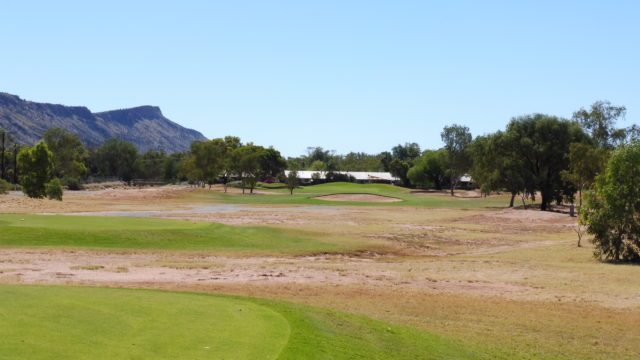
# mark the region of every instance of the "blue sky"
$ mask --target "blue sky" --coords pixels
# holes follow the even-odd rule
[[[357,151],[376,153],[408,141],[419,143],[422,148],[439,148],[441,127],[454,123],[468,125],[475,136],[503,128],[512,116],[538,112],[570,117],[573,111],[602,99],[629,108],[624,126],[640,122],[640,1],[198,1],[29,1],[5,0],[0,2],[0,91],[13,93],[29,100],[90,107],[93,112],[144,105],[159,105],[167,117],[210,138],[231,135],[266,146],[272,145],[288,156],[303,154],[307,146],[320,146],[342,153]]]

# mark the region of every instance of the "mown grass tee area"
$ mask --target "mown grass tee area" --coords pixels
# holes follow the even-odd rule
[[[408,328],[338,312],[281,302],[256,299],[203,294],[120,289],[24,286],[0,286],[0,320],[0,359],[267,359],[489,359],[504,358],[499,353],[486,349],[473,349],[458,341]]]

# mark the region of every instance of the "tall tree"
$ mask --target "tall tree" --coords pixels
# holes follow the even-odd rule
[[[17,161],[20,171],[20,181],[23,191],[28,197],[37,198],[43,198],[46,194],[46,190],[45,185],[51,180],[54,162],[53,155],[44,141],[41,141],[33,147],[23,148],[18,155]]]
[[[561,176],[562,171],[568,168],[568,157],[570,144],[580,142],[584,143],[589,141],[588,137],[576,123],[555,117],[542,114],[534,114],[515,118],[508,124],[505,135],[513,153],[522,163],[527,179],[531,179],[535,184],[535,188],[540,191],[541,199],[540,210],[547,210],[552,200],[561,200],[567,192],[566,185]]]
[[[162,177],[165,182],[170,183],[175,183],[184,179],[185,178],[181,178],[180,170],[181,164],[185,159],[185,153],[181,152],[173,153],[166,156],[165,160],[162,166],[163,170],[163,174]]]
[[[199,180],[209,185],[210,189],[221,173],[224,166],[224,159],[226,152],[225,142],[220,139],[213,139],[215,140],[203,141],[194,141],[191,145],[190,153],[193,158],[193,164],[197,170],[197,172],[201,178]]]
[[[92,154],[93,159],[91,160],[99,175],[110,177],[110,176],[117,177],[126,182],[130,182],[136,174],[136,160],[138,156],[136,147],[132,144],[118,138],[110,138],[105,141],[102,146],[96,149]]]
[[[484,136],[478,136],[469,147],[469,153],[473,160],[473,164],[469,172],[476,183],[480,185],[481,193],[487,194],[493,191],[507,190],[511,195],[509,206],[513,207],[516,196],[521,195],[524,204],[524,200],[535,193],[535,180],[533,174],[518,150],[521,143],[520,138],[514,133],[498,132]]]
[[[622,260],[640,262],[640,144],[636,143],[631,145],[623,146],[616,150],[608,161],[606,172],[597,178],[593,191],[587,193],[585,206],[581,209],[581,221],[587,225],[587,232],[593,235],[593,242],[596,248],[594,255],[599,258],[617,261]]]
[[[407,173],[407,177],[413,185],[427,187],[432,187],[436,189],[441,190],[447,180],[447,152],[443,149],[438,150],[425,150],[419,158],[415,159],[413,168],[412,166]]]
[[[53,176],[61,178],[65,177],[78,178],[85,176],[87,171],[86,161],[88,157],[87,150],[77,134],[72,134],[66,130],[61,128],[49,128],[44,134],[44,139],[49,149],[53,153],[54,159],[54,163]]]
[[[286,168],[287,164],[285,159],[281,155],[279,151],[274,149],[272,146],[268,148],[262,148],[259,154],[259,160],[261,172],[261,177],[272,179],[282,174]]]
[[[232,155],[233,151],[243,145],[239,137],[230,136],[226,136],[222,141],[224,144],[224,152],[221,172],[220,177],[224,188],[224,192],[227,193],[228,184],[234,174],[234,168],[233,159]]]
[[[136,177],[141,179],[152,180],[159,180],[163,179],[165,172],[165,165],[167,157],[163,151],[150,150],[137,157],[135,166],[136,170]]]
[[[582,194],[584,189],[588,189],[593,183],[597,175],[602,172],[605,168],[609,153],[609,151],[603,148],[598,148],[586,143],[570,143],[568,158],[569,162],[568,169],[562,172],[562,176],[564,180],[572,182],[577,188],[579,195],[579,206],[582,206]]]
[[[622,106],[614,106],[608,101],[597,101],[587,110],[581,109],[573,114],[573,119],[581,125],[591,136],[599,147],[607,149],[612,149],[625,139],[626,133],[624,129],[620,129],[615,127],[617,120],[624,118],[626,111],[626,107]]]
[[[252,143],[249,143],[234,150],[231,154],[231,161],[235,174],[240,177],[243,193],[244,195],[246,187],[250,189],[250,193],[252,193],[256,185],[261,170],[260,165],[260,153],[263,148]]]
[[[390,163],[392,162],[393,158],[392,154],[390,152],[386,151],[379,154],[381,165],[382,163],[382,170],[388,172],[390,171]]]
[[[391,175],[400,179],[404,186],[410,185],[409,179],[407,176],[410,167],[409,163],[398,158],[394,158],[390,163],[389,168]]]
[[[467,150],[472,141],[472,137],[468,127],[455,124],[451,126],[445,126],[441,134],[441,138],[445,145],[444,147],[448,152],[449,161],[448,162],[450,181],[451,196],[453,196],[455,188],[461,176],[465,174],[469,169],[471,165],[471,161],[469,156]]]
[[[12,134],[0,128],[0,179],[9,180],[8,171],[8,164],[11,158],[11,149],[15,144],[15,139]]]
[[[412,163],[412,161],[421,155],[421,151],[419,145],[416,143],[410,143],[408,142],[403,145],[399,144],[392,148],[392,156],[410,164]]]

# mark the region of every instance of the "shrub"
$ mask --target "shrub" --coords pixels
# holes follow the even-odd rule
[[[594,255],[598,258],[617,261],[631,261],[640,262],[640,143],[620,147],[615,151],[608,162],[606,171],[597,178],[594,188],[591,192],[587,193],[585,206],[581,209],[581,223],[588,226],[588,233],[593,234],[593,240],[596,250]]]
[[[7,194],[11,187],[11,184],[5,180],[4,179],[0,179],[0,194]]]
[[[45,184],[51,179],[53,164],[53,156],[45,142],[41,141],[33,147],[26,147],[19,152],[17,159],[18,165],[20,169],[20,179],[23,191],[28,197],[35,198],[43,198],[46,194]]]
[[[62,185],[66,187],[69,190],[74,190],[72,191],[79,190],[83,190],[84,188],[83,184],[82,183],[78,178],[70,177],[64,177],[62,180]]]
[[[62,201],[62,197],[63,193],[62,185],[60,179],[56,178],[55,178],[45,185],[46,190],[46,194],[49,199]]]

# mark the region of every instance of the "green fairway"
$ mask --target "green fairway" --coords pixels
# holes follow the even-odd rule
[[[264,194],[255,194],[251,195],[243,194],[222,193],[218,191],[200,190],[190,195],[203,198],[216,202],[239,204],[293,204],[316,205],[350,205],[373,206],[413,206],[422,207],[474,209],[488,207],[494,208],[508,206],[509,196],[498,196],[486,198],[474,198],[452,197],[442,193],[417,193],[408,188],[384,184],[361,184],[342,182],[334,182],[316,185],[302,186],[294,191],[294,195],[289,195],[289,191],[280,184],[270,184],[260,185],[258,189],[280,195]],[[335,194],[370,194],[396,198],[402,200],[398,202],[365,202],[331,201],[316,199],[316,197]]]
[[[269,300],[213,295],[156,291],[96,288],[27,286],[0,286],[0,359],[351,359],[487,359],[506,358],[492,350],[473,349],[460,342],[413,329],[337,312]]]
[[[198,251],[215,251],[245,253],[301,253],[350,250],[349,243],[325,242],[315,239],[306,232],[255,226],[233,226],[207,222],[137,218],[78,216],[65,216],[0,214],[0,246],[29,246],[125,249],[183,250]]]

